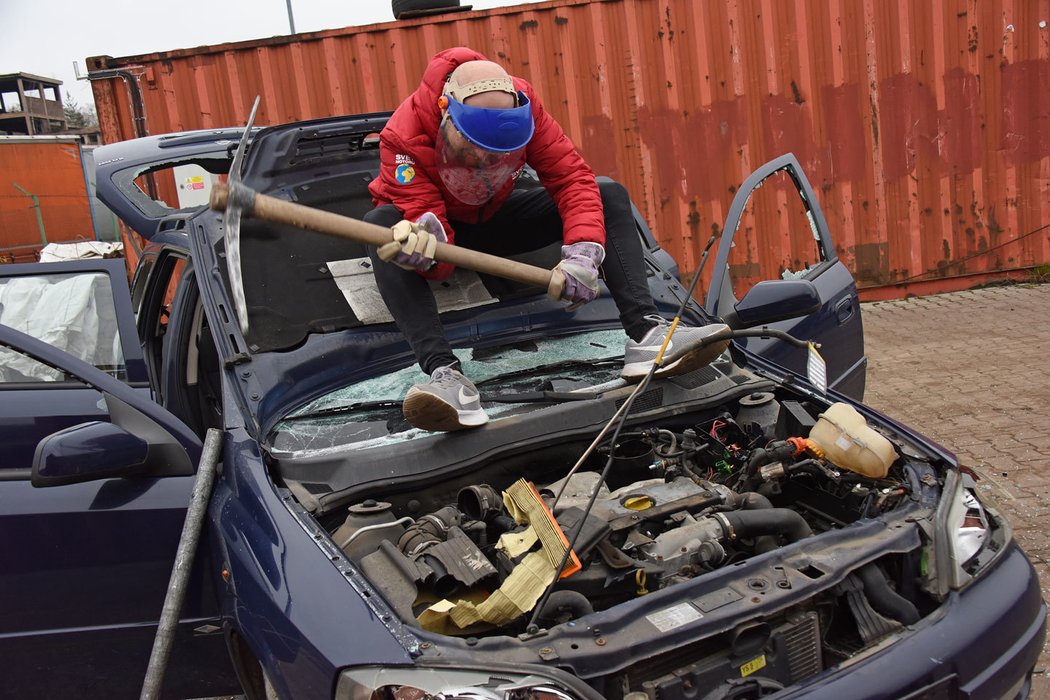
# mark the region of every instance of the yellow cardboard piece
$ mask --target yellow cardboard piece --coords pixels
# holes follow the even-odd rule
[[[531,526],[524,531],[503,533],[496,544],[496,548],[506,553],[509,558],[516,559],[530,550],[538,540],[538,536]]]
[[[421,627],[429,631],[450,636],[461,636],[489,630],[493,626],[483,623],[476,625],[469,625],[465,628],[461,628],[452,622],[448,614],[455,606],[464,602],[475,603],[480,603],[488,596],[488,591],[469,591],[464,594],[464,600],[454,602],[446,599],[434,603],[420,614],[417,619]]]
[[[536,532],[542,545],[542,551],[550,562],[553,568],[557,569],[568,547],[564,534],[554,520],[552,515],[532,485],[523,479],[520,479],[504,491],[504,502],[517,521],[521,516]],[[581,567],[579,562],[574,555],[565,571],[573,572]]]
[[[533,552],[526,556],[512,572],[497,591],[479,605],[475,605],[469,601],[461,601],[448,611],[449,618],[460,628],[482,621],[498,626],[514,620],[533,608],[548,586],[553,582],[556,569],[541,552]]]
[[[477,595],[464,597],[456,601],[443,600],[433,604],[419,616],[418,621],[425,630],[450,634],[462,634],[463,629],[482,623],[499,626],[518,618],[533,609],[544,592],[552,583],[567,548],[565,537],[533,487],[522,478],[503,493],[504,505],[519,524],[530,525],[524,532],[503,534],[497,545],[513,558],[529,551],[538,540],[542,548],[526,555],[497,590],[481,602],[477,602]],[[573,557],[577,570],[580,563]]]

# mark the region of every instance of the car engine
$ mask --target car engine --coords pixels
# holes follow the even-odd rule
[[[414,619],[425,628],[451,635],[478,636],[519,632],[539,602],[538,625],[550,627],[684,581],[894,507],[908,496],[909,486],[890,441],[868,428],[851,407],[840,403],[814,417],[812,408],[794,400],[779,400],[770,392],[755,392],[737,400],[731,410],[710,412],[700,420],[633,428],[619,435],[615,445],[605,443],[558,480],[480,481],[459,488],[454,498],[427,512],[409,514],[410,508],[375,497],[355,504],[331,537],[405,619]],[[538,601],[548,582],[522,584],[524,567],[539,571],[525,559],[553,542],[550,564],[560,576],[554,592]],[[500,611],[482,605],[499,590],[507,600]],[[435,609],[448,613],[436,622],[430,615]],[[471,614],[450,612],[464,606]]]

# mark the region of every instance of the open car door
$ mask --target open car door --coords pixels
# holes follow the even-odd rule
[[[37,697],[97,696],[101,689],[113,697],[136,695],[144,677],[185,517],[202,443],[194,432],[152,398],[136,332],[123,260],[95,260],[64,263],[0,266],[0,500],[0,562],[0,646],[5,682],[14,688],[33,688]],[[238,688],[221,633],[217,598],[208,571],[215,566],[202,551],[192,572],[172,657],[173,672],[166,675],[165,695],[184,697],[226,694]]]
[[[705,306],[707,311],[736,328],[768,326],[820,344],[820,352],[826,362],[828,387],[860,400],[864,395],[866,363],[858,294],[853,276],[836,254],[829,228],[810,184],[795,156],[788,154],[768,162],[749,176],[736,194],[725,223]],[[739,341],[756,354],[798,374],[806,376],[807,353],[775,339],[751,338]],[[774,185],[759,193],[763,185]]]

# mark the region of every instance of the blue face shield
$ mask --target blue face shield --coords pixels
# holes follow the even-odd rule
[[[517,94],[518,106],[508,109],[498,109],[474,107],[448,97],[446,114],[458,130],[473,144],[483,149],[496,152],[509,152],[524,148],[533,135],[534,125],[530,103],[526,95],[520,90]]]
[[[524,165],[524,150],[534,131],[534,125],[528,97],[518,91],[519,106],[507,109],[480,108],[466,105],[450,97],[439,129],[436,147],[437,171],[447,190],[461,202],[471,205],[480,205],[490,200]]]

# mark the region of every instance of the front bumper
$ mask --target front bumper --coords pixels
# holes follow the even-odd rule
[[[961,592],[953,592],[939,609],[909,631],[892,638],[863,657],[817,675],[798,685],[777,694],[777,698],[795,698],[839,700],[849,697],[882,698],[897,700],[908,698],[964,698],[978,700],[997,698],[1008,700],[1027,697],[1031,672],[1041,652],[1046,631],[1047,611],[1033,567],[1018,546],[1012,542],[996,563]]]

